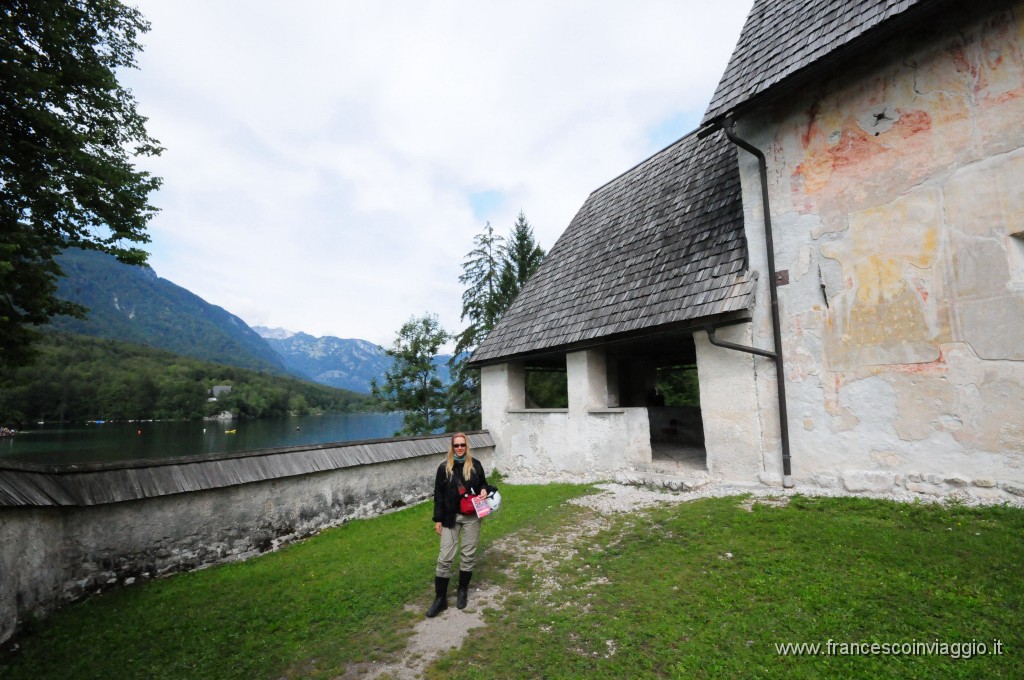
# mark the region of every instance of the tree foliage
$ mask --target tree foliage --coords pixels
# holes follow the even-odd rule
[[[474,237],[474,248],[465,256],[459,281],[466,286],[462,296],[462,307],[461,320],[468,321],[468,326],[457,336],[456,355],[476,347],[481,339],[492,329],[503,311],[499,306],[498,293],[503,261],[504,239],[496,234],[488,221],[482,232]]]
[[[446,390],[438,375],[434,360],[443,345],[450,339],[450,335],[441,327],[436,315],[425,314],[420,318],[412,317],[399,330],[392,346],[385,353],[395,361],[385,373],[383,385],[379,385],[375,380],[371,382],[372,393],[386,410],[404,412],[403,427],[395,436],[430,434],[443,425],[442,413],[445,407]]]
[[[665,406],[684,407],[700,407],[698,371],[695,365],[661,368],[657,372],[657,385],[658,389],[665,399]]]
[[[456,336],[455,352],[450,361],[451,382],[447,390],[444,429],[451,432],[480,429],[480,385],[479,370],[467,368],[466,363],[471,353],[497,322],[502,311],[498,306],[498,294],[501,271],[504,238],[496,234],[489,221],[482,232],[474,237],[474,248],[467,254],[462,266],[463,272],[458,281],[466,286],[462,298],[463,303],[461,320],[469,322],[466,328]]]
[[[0,5],[0,276],[0,369],[16,366],[30,355],[30,343],[40,336],[34,328],[58,314],[82,315],[84,309],[56,298],[56,281],[62,273],[53,258],[68,246],[107,251],[128,264],[143,264],[147,253],[133,245],[149,241],[145,228],[156,209],[149,203],[149,194],[159,186],[160,180],[132,166],[133,157],[160,154],[158,143],[148,134],[131,92],[117,82],[117,68],[134,68],[139,36],[150,28],[138,11],[115,0],[8,0]]]
[[[468,253],[462,265],[463,273],[458,280],[466,286],[463,296],[462,320],[468,321],[468,325],[457,337],[458,343],[450,364],[452,379],[447,395],[445,430],[450,431],[472,430],[481,428],[480,371],[466,366],[471,354],[497,323],[543,260],[544,252],[535,241],[532,228],[521,210],[507,240],[495,234],[491,224],[487,223],[483,232],[474,237],[474,249]],[[549,378],[540,378],[540,390],[548,389]]]
[[[542,370],[529,368],[525,369],[524,380],[525,402],[527,408],[568,408],[568,392],[567,373],[565,369],[552,369]]]
[[[510,307],[528,280],[538,268],[545,254],[535,240],[532,228],[524,213],[520,211],[511,232],[502,249],[501,266],[496,307],[499,311],[499,316]]]
[[[480,370],[466,366],[470,353],[452,356],[449,364],[451,380],[446,390],[445,400],[444,423],[443,427],[446,432],[465,432],[481,428]]]
[[[18,367],[9,379],[0,384],[0,424],[9,425],[40,421],[159,419],[197,419],[227,410],[239,416],[255,418],[366,410],[370,405],[365,395],[271,374],[184,357],[162,350],[108,340],[60,333],[46,333],[39,345],[39,360],[30,365]],[[210,403],[210,390],[215,385],[231,385],[231,392]]]

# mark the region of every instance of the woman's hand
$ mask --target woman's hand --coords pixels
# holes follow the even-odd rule
[[[435,532],[439,535],[441,534],[442,524],[441,522],[435,522]]]
[[[479,495],[479,498],[483,499],[487,499],[488,493],[487,489],[483,489]]]

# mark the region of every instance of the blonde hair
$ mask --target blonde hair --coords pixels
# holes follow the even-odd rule
[[[463,475],[463,480],[467,482],[470,480],[473,470],[472,459],[468,437],[463,432],[457,432],[450,437],[449,450],[447,456],[446,470],[447,476],[450,479],[453,473],[455,464],[454,441],[457,437],[462,437],[466,443],[465,456],[462,469]]]

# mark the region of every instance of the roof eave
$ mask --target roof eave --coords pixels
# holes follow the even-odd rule
[[[752,321],[751,312],[748,308],[739,310],[701,317],[655,327],[597,337],[577,342],[477,360],[471,359],[466,363],[469,368],[481,368],[487,366],[554,356],[572,352],[609,346],[624,342],[634,341],[641,338],[698,331],[709,325],[731,325]]]

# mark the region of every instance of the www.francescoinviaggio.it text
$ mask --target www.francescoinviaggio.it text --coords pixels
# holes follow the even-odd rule
[[[829,639],[823,643],[775,643],[776,652],[783,656],[929,656],[934,655],[945,656],[955,659],[968,659],[976,656],[1001,655],[1005,652],[1002,640],[994,638],[991,642],[979,641],[973,638],[969,641],[947,642],[936,639],[928,641],[914,639],[908,642],[845,642]]]

